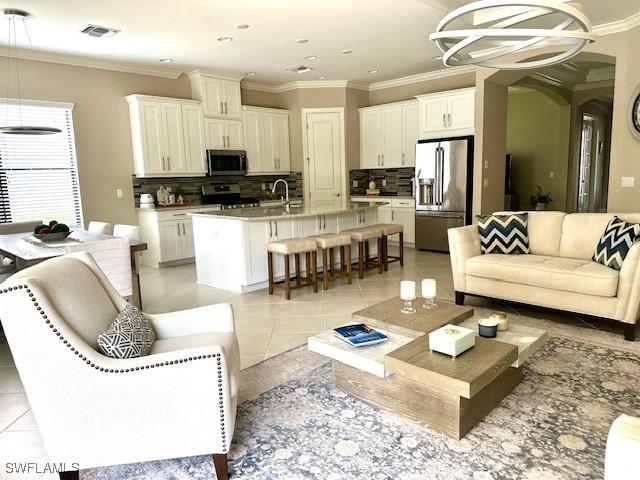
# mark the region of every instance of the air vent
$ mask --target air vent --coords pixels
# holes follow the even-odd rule
[[[81,32],[93,37],[100,38],[107,38],[115,35],[121,31],[116,29],[105,27],[90,24],[81,30]]]
[[[313,70],[313,68],[301,65],[296,65],[288,67],[285,70],[297,73],[304,73],[309,72]]]

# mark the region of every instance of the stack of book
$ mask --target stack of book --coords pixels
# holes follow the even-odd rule
[[[351,325],[335,328],[334,333],[337,337],[351,345],[356,347],[360,347],[380,343],[387,340],[387,336],[363,324],[359,324],[355,325]]]

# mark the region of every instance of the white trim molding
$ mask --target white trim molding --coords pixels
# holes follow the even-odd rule
[[[38,106],[52,108],[74,109],[75,103],[53,101],[37,100],[0,97],[0,106],[9,104],[12,105],[21,105]]]
[[[600,36],[604,36],[616,33],[624,32],[640,26],[640,11],[624,19],[607,23],[605,24],[597,25],[593,27],[593,32]]]
[[[373,83],[369,85],[369,91],[374,91],[389,88],[413,84],[421,82],[445,78],[453,76],[468,74],[473,73],[478,69],[474,66],[464,66],[437,70],[418,74],[411,75],[390,80]]]
[[[343,80],[310,80],[308,81],[295,81],[276,85],[257,82],[245,81],[241,81],[241,87],[251,90],[273,93],[281,93],[287,91],[298,89],[331,88],[350,88],[367,91],[369,90],[367,85],[351,81]]]
[[[608,80],[586,83],[578,84],[573,87],[573,91],[581,91],[590,90],[598,88],[603,88],[614,87],[615,83],[615,80],[612,79]]]

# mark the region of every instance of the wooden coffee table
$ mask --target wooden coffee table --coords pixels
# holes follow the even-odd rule
[[[450,323],[459,324],[473,315],[473,308],[439,301],[439,308],[431,311],[418,308],[415,315],[400,314],[401,302],[397,297],[354,313],[352,320],[370,325],[390,335],[392,341],[370,347],[352,347],[335,338],[331,330],[309,339],[309,349],[332,359],[333,382],[336,387],[366,402],[402,415],[455,439],[460,439],[494,408],[522,381],[520,357],[521,349],[517,344],[476,337],[476,345],[456,358],[430,351],[428,344],[428,332]],[[530,328],[531,344],[539,346],[542,340],[535,342],[533,338],[544,338],[546,332]]]

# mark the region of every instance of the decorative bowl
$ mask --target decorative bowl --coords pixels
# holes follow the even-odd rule
[[[60,232],[45,234],[33,234],[34,237],[44,242],[60,241],[65,239],[71,234],[70,230],[69,232]]]

